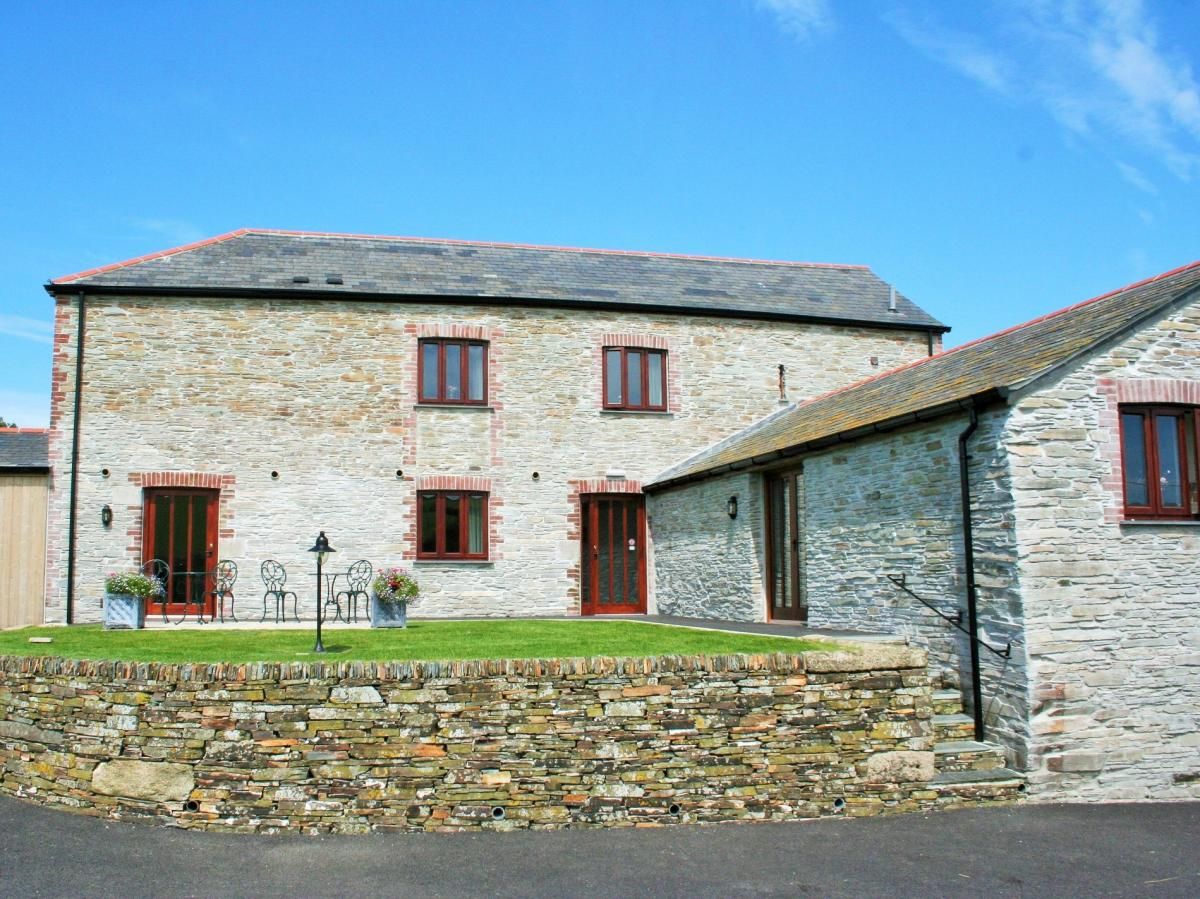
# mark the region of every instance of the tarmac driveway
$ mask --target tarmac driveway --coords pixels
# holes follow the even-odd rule
[[[165,827],[111,823],[0,797],[0,896],[422,896],[622,896],[879,896],[1200,897],[1200,803],[1119,805],[1029,806],[853,820],[828,820],[788,824],[508,833],[285,837],[193,833]]]

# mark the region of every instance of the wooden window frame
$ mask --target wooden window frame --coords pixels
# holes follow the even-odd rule
[[[666,412],[668,407],[668,351],[663,349],[635,346],[619,346],[609,345],[602,348],[602,371],[601,388],[603,408],[607,410]],[[628,403],[628,366],[627,357],[630,352],[640,353],[643,357],[641,368],[641,395],[644,401],[639,404]],[[621,402],[613,403],[609,401],[608,388],[609,354],[616,351],[620,351],[621,391]],[[649,388],[650,384],[649,366],[646,361],[650,355],[658,355],[661,359],[661,404],[653,404],[649,402],[650,392]]]
[[[486,561],[489,557],[489,493],[476,490],[452,490],[419,490],[417,494],[417,559],[422,560],[461,561]],[[449,495],[458,495],[464,499],[459,524],[459,545],[463,550],[458,553],[446,552],[445,500]],[[483,547],[481,553],[470,553],[467,549],[469,545],[469,500],[475,497],[482,497],[481,528]],[[430,496],[435,497],[435,550],[431,552],[424,550],[425,540],[423,506],[423,500]]]
[[[421,338],[418,343],[418,404],[443,405],[486,406],[488,402],[489,388],[489,345],[487,341],[455,338]],[[453,345],[460,347],[460,382],[462,386],[462,398],[456,399],[446,397],[446,348]],[[469,400],[470,386],[470,347],[481,347],[483,352],[482,398]],[[436,380],[436,396],[426,396],[426,387],[429,375],[424,364],[425,348],[428,344],[438,346],[438,360]]]
[[[1125,519],[1184,520],[1197,520],[1195,485],[1189,473],[1193,470],[1200,472],[1200,408],[1189,406],[1154,404],[1120,404],[1118,408],[1119,444],[1122,455],[1122,495]],[[1176,439],[1181,466],[1180,483],[1183,508],[1163,506],[1161,495],[1157,417],[1165,415],[1176,418]],[[1129,501],[1129,489],[1124,451],[1126,443],[1125,415],[1140,415],[1144,417],[1143,440],[1143,456],[1146,462],[1148,504],[1136,505]],[[1192,434],[1192,453],[1188,451],[1188,429]]]

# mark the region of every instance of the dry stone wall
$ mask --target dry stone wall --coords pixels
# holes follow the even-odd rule
[[[485,477],[491,485],[490,560],[483,563],[415,563],[424,594],[412,607],[416,615],[558,615],[578,612],[580,551],[573,484],[608,480],[618,489],[632,488],[682,459],[779,408],[777,364],[787,365],[789,399],[809,397],[927,354],[925,332],[639,313],[432,304],[103,297],[88,299],[81,426],[77,544],[76,621],[99,619],[103,572],[141,560],[143,488],[178,473],[208,479],[222,490],[219,556],[237,561],[243,573],[236,592],[243,610],[262,609],[258,565],[269,557],[285,563],[302,601],[301,612],[311,616],[316,598],[308,548],[321,528],[339,551],[335,564],[366,558],[378,564],[412,562],[415,551],[415,492],[423,477]],[[52,484],[47,570],[47,621],[64,620],[68,498],[75,362],[76,305],[64,300],[57,305],[51,419]],[[489,341],[488,408],[417,407],[417,341],[423,336],[466,336]],[[614,413],[601,409],[602,345],[614,337],[668,348],[670,412]],[[101,526],[99,509],[108,504],[115,513],[111,528]]]
[[[49,658],[0,658],[0,790],[29,800],[114,818],[148,818],[204,830],[341,832],[537,828],[791,819],[843,814],[855,817],[988,800],[955,798],[930,787],[933,770],[930,685],[923,652],[905,647],[866,647],[859,651],[760,656],[316,665],[172,665],[74,661]]]

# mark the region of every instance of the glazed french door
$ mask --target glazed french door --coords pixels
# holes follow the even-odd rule
[[[615,494],[586,495],[582,499],[582,554],[581,611],[582,615],[646,613],[646,598],[645,514],[643,497],[639,495]]]
[[[171,489],[150,489],[145,492],[143,562],[159,558],[169,565],[170,573],[166,586],[166,612],[182,614],[190,604],[203,603],[205,614],[212,615],[213,603],[209,573],[217,563],[218,509],[218,490]],[[147,614],[160,614],[164,611],[161,602],[149,601],[147,605]]]
[[[770,619],[775,620],[807,621],[807,609],[803,590],[802,567],[801,514],[802,476],[798,471],[772,475],[765,477],[766,506],[767,588]]]

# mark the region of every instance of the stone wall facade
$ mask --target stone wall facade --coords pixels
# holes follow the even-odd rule
[[[868,438],[804,458],[806,578],[811,624],[903,635],[929,651],[932,666],[947,683],[969,687],[971,676],[969,638],[891,582],[887,575],[903,576],[907,588],[950,616],[959,611],[966,626],[967,607],[958,440],[971,421],[966,413]],[[1002,408],[983,411],[967,444],[979,634],[992,647],[1012,647],[1007,659],[979,649],[985,726],[989,737],[1004,742],[1015,766],[1024,763],[1029,713],[1021,599],[1007,454],[999,439],[1007,416]],[[970,711],[970,689],[963,696]]]
[[[659,614],[760,622],[766,615],[763,561],[763,495],[761,475],[738,473],[704,480],[690,488],[650,494],[647,507],[655,544],[654,566],[657,604]],[[738,514],[735,520],[728,517],[727,504],[732,496],[737,496]]]
[[[0,790],[25,799],[113,818],[148,818],[204,830],[340,832],[538,828],[792,819],[834,815],[859,816],[989,801],[986,791],[965,799],[929,786],[933,775],[930,681],[919,649],[878,648],[797,655],[528,661],[182,666],[0,657]]]
[[[339,553],[335,565],[365,557],[378,565],[412,563],[424,591],[412,610],[417,615],[559,615],[579,612],[578,484],[601,482],[620,492],[779,408],[778,364],[787,365],[789,399],[806,398],[927,354],[926,332],[662,314],[436,304],[103,297],[87,302],[79,477],[75,621],[98,619],[104,571],[141,562],[145,485],[173,478],[217,483],[221,499],[219,555],[240,564],[239,608],[260,609],[258,566],[265,558],[283,561],[309,615],[315,600],[308,547],[323,528]],[[62,299],[57,306],[51,412],[52,484],[47,569],[47,621],[64,620],[77,301]],[[485,562],[415,562],[416,491],[425,478],[485,478],[490,485],[490,558]],[[417,345],[422,336],[488,340],[488,407],[425,406],[417,403]],[[668,350],[668,412],[605,412],[601,403],[602,346],[612,338]],[[111,528],[101,527],[99,509],[107,504],[115,511]]]
[[[1118,424],[1118,403],[1194,403],[1200,387],[1200,304],[1193,301],[1016,398],[1005,436],[1011,459],[1033,706],[1029,776],[1031,794],[1050,799],[1151,800],[1200,798],[1200,531],[1194,522],[1146,524],[1124,523]]]

